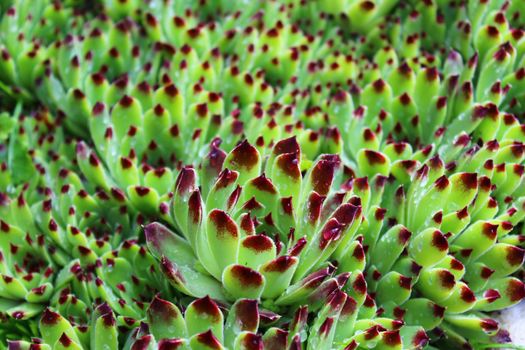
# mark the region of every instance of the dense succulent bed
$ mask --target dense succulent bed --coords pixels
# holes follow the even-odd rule
[[[525,198],[524,171],[525,147],[525,1],[379,0],[89,0],[2,0],[0,10],[0,349],[177,349],[294,350],[519,348],[491,316],[525,298],[523,278]]]

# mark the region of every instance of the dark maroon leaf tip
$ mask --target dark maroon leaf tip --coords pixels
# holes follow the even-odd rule
[[[242,243],[242,246],[258,253],[271,250],[274,245],[272,240],[268,237],[265,235],[261,234],[259,235],[255,235],[249,236],[244,239]]]
[[[443,217],[443,213],[442,211],[438,211],[438,212],[434,214],[433,219],[433,221],[437,224],[441,224],[442,222]]]
[[[491,303],[501,298],[501,294],[497,290],[493,289],[488,289],[483,295],[484,298],[490,303]]]
[[[279,141],[274,145],[273,150],[273,154],[277,156],[282,154],[291,153],[299,153],[300,151],[300,147],[295,136]]]
[[[166,276],[169,279],[178,283],[180,282],[184,282],[184,279],[182,275],[176,266],[169,260],[164,256],[161,257],[160,265],[163,272]]]
[[[399,281],[399,286],[404,289],[410,290],[411,288],[411,286],[412,278],[404,276],[400,276]]]
[[[387,209],[381,208],[377,208],[374,215],[376,220],[378,221],[382,221],[384,218],[387,211]]]
[[[42,324],[49,325],[53,325],[57,324],[61,317],[59,314],[52,311],[48,308],[46,308],[43,313],[42,316],[41,320]]]
[[[441,231],[437,230],[433,232],[432,241],[432,245],[438,249],[438,250],[443,251],[447,250],[449,246],[446,238]]]
[[[106,327],[112,327],[116,324],[116,320],[112,312],[111,312],[104,314],[102,317],[103,322]]]
[[[239,281],[242,286],[247,287],[259,287],[263,285],[264,281],[263,276],[256,271],[252,269],[242,265],[234,265],[231,270],[231,275]]]
[[[521,300],[525,298],[525,284],[519,280],[513,279],[511,280],[510,280],[506,290],[506,293],[509,298],[512,302],[516,302]]]
[[[148,313],[160,317],[163,321],[168,322],[178,317],[178,314],[172,303],[165,300],[161,299],[156,295],[149,306]]]
[[[238,228],[233,220],[227,213],[223,211],[218,209],[214,209],[209,215],[209,219],[215,227],[219,236],[228,235],[234,237],[238,237]]]
[[[488,319],[482,319],[480,323],[481,328],[485,331],[487,332],[491,332],[496,331],[499,329],[499,325],[495,320],[486,318]]]
[[[517,266],[522,264],[524,260],[525,252],[525,250],[516,246],[508,246],[506,249],[506,259],[508,263],[512,266]]]
[[[491,240],[495,239],[497,235],[497,230],[499,226],[498,224],[492,224],[488,222],[487,222],[485,223],[484,223],[482,228],[482,232],[485,236]]]
[[[386,345],[393,347],[397,347],[398,346],[402,343],[400,334],[399,330],[393,330],[391,331],[386,331],[382,333],[382,338]]]
[[[241,299],[236,303],[235,307],[235,311],[239,325],[242,330],[251,331],[255,331],[258,326],[259,320],[259,316],[258,301],[253,299]]]
[[[288,153],[279,156],[277,162],[277,166],[285,173],[289,176],[294,179],[299,179],[301,176],[301,172],[299,166],[299,161],[297,153]]]
[[[153,340],[153,336],[151,335],[146,335],[136,340],[131,348],[131,350],[145,350],[149,349],[149,346],[150,344]]]
[[[182,348],[184,344],[184,340],[180,339],[163,339],[159,341],[158,346],[158,350],[176,350]]]
[[[460,294],[460,298],[466,303],[474,303],[476,300],[476,298],[474,294],[471,289],[464,285],[461,286]]]
[[[445,189],[449,186],[450,183],[446,175],[444,175],[440,177],[435,181],[435,186],[437,190],[441,191]]]
[[[92,110],[92,114],[95,116],[97,116],[101,114],[104,110],[105,109],[105,105],[103,103],[99,102],[97,102],[94,106]]]
[[[343,225],[336,220],[338,219],[330,219],[324,226],[322,230],[321,235],[319,242],[319,247],[321,250],[325,249],[328,244],[339,239],[341,235],[343,229]]]
[[[442,307],[437,304],[433,304],[433,315],[437,318],[443,318],[446,309],[443,307]]]
[[[206,315],[212,318],[214,322],[219,322],[222,314],[218,306],[209,296],[205,296],[205,297],[195,300],[191,305],[197,313]]]
[[[369,328],[364,331],[366,340],[370,340],[375,338],[379,336],[380,329],[381,329],[384,327],[377,325]]]
[[[484,266],[481,270],[480,274],[483,279],[488,279],[496,271]]]
[[[175,187],[177,191],[180,195],[184,195],[187,193],[192,192],[195,188],[196,177],[197,177],[195,170],[192,168],[185,167],[180,172],[176,182]]]
[[[276,194],[277,192],[275,187],[271,181],[271,180],[267,178],[263,173],[262,175],[251,180],[250,183],[251,184],[261,191],[266,192],[273,194]]]
[[[141,197],[143,197],[149,194],[150,192],[150,188],[143,186],[135,186],[135,188],[134,188],[137,194]]]
[[[412,344],[417,348],[424,348],[428,343],[430,339],[429,338],[425,331],[421,330],[416,333],[412,341]]]
[[[124,95],[119,102],[119,103],[122,107],[126,108],[130,107],[133,102],[133,98],[127,95]]]
[[[460,175],[460,179],[465,189],[470,190],[476,190],[478,185],[477,177],[477,173],[464,173]]]
[[[358,343],[354,340],[353,340],[343,349],[346,350],[353,350],[357,349],[358,345]]]
[[[446,270],[440,270],[438,274],[441,286],[446,289],[452,289],[455,285],[456,284],[454,275],[448,271]]]
[[[371,150],[365,150],[364,152],[365,156],[370,164],[371,165],[381,164],[385,164],[386,162],[386,157],[382,154],[378,152]]]
[[[331,329],[332,329],[334,322],[334,318],[330,317],[328,317],[319,328],[319,334],[323,337],[327,337],[329,334]]]
[[[215,185],[216,188],[219,189],[228,187],[236,181],[238,177],[238,173],[234,171],[232,171],[228,169],[225,169],[220,173]]]
[[[264,350],[264,346],[262,338],[262,336],[252,333],[246,333],[242,340],[243,349],[250,350]]]
[[[299,255],[306,246],[307,242],[306,238],[304,237],[303,237],[299,239],[295,244],[289,251],[289,255],[292,256],[299,256]]]
[[[59,341],[61,344],[62,345],[67,348],[67,347],[71,346],[72,342],[71,338],[68,337],[66,333],[62,333],[62,334],[59,339]]]
[[[321,160],[316,164],[312,170],[311,176],[313,189],[315,191],[321,195],[326,195],[330,190],[333,179],[336,171],[340,164],[340,161],[329,161]]]
[[[356,278],[353,283],[353,289],[358,293],[362,295],[366,294],[367,290],[367,286],[366,281],[362,273],[360,273]]]
[[[456,214],[459,220],[461,220],[467,217],[468,217],[469,213],[468,212],[468,208],[467,206],[462,209],[456,212]]]
[[[345,292],[338,290],[335,291],[335,292],[331,294],[330,298],[328,301],[328,303],[332,309],[333,310],[337,310],[341,309],[344,305],[348,296]]]
[[[259,163],[259,154],[256,148],[249,144],[247,140],[245,140],[232,150],[231,155],[232,157],[231,162],[233,165],[249,169],[250,169]]]
[[[450,262],[450,265],[451,269],[456,270],[462,270],[464,269],[464,265],[458,260],[454,258],[452,258]]]
[[[403,227],[402,227],[399,232],[398,235],[398,240],[401,245],[405,245],[409,240],[412,234],[407,228]]]
[[[364,261],[365,259],[365,252],[362,245],[360,244],[358,244],[355,248],[352,254],[352,255],[356,260],[360,261]]]
[[[385,83],[382,79],[378,79],[372,83],[374,90],[378,93],[382,93],[385,88]],[[366,1],[363,3],[370,3],[374,4],[370,1]]]
[[[174,84],[170,84],[164,88],[165,93],[169,96],[173,98],[179,94],[179,92],[177,88]]]
[[[351,223],[353,222],[355,218],[361,214],[362,208],[361,206],[357,206],[349,203],[346,203],[339,206],[333,214],[332,217],[336,219],[342,226],[343,229],[347,227]]]

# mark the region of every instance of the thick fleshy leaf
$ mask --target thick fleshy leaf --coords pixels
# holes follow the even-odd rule
[[[149,323],[150,330],[156,339],[179,338],[186,338],[187,336],[186,324],[180,310],[173,304],[156,296],[151,302],[147,311],[148,325]]]
[[[263,275],[256,271],[248,267],[241,265],[233,264],[226,267],[222,276],[222,280],[224,287],[229,295],[235,299],[244,298],[258,299],[262,295],[265,284],[265,279]]]
[[[68,321],[59,314],[49,309],[45,309],[40,320],[40,330],[43,338],[46,343],[51,344],[55,344],[64,334],[75,343],[80,343],[74,329]]]
[[[165,257],[161,257],[160,262],[160,268],[169,283],[184,294],[196,297],[201,297],[209,295],[218,300],[226,300],[223,290],[219,282],[212,277],[190,268],[186,266],[179,266]]]
[[[193,301],[186,310],[185,315],[185,320],[189,337],[210,330],[219,340],[223,340],[223,315],[218,306],[210,297],[206,296],[206,297]]]
[[[238,249],[237,263],[244,265],[256,270],[262,265],[276,258],[276,248],[272,239],[265,235],[261,234],[259,235],[253,235],[245,237],[240,240]]]
[[[298,258],[294,256],[284,255],[266,263],[259,268],[259,272],[263,275],[266,281],[265,287],[262,296],[265,298],[274,298],[280,295],[288,288],[299,262]]]
[[[91,343],[93,347],[98,348],[108,349],[114,350],[118,349],[118,332],[114,315],[112,311],[103,314],[95,320],[94,329],[91,330]]]
[[[225,344],[233,344],[237,342],[236,338],[237,338],[244,332],[256,332],[258,328],[260,315],[259,316],[258,301],[253,299],[239,299],[234,303],[229,312],[225,325]]]
[[[240,235],[238,226],[232,218],[224,211],[218,209],[214,209],[209,213],[207,223],[207,236],[210,249],[220,270],[222,270],[227,266],[237,261],[237,254],[239,247],[239,243]]]
[[[219,340],[215,336],[211,330],[201,333],[197,334],[190,338],[190,346],[192,350],[220,350],[224,349]]]
[[[224,161],[224,167],[234,171],[239,171],[239,178],[238,180],[241,185],[250,179],[257,177],[260,174],[261,162],[259,153],[256,148],[251,145],[246,140],[242,142],[229,153]]]

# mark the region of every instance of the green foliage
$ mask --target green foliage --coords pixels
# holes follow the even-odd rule
[[[466,1],[328,0],[214,1],[136,0],[85,1],[15,0],[0,3],[0,349],[308,349],[393,349],[518,348],[491,315],[524,299],[523,263],[525,255],[525,124],[525,1]]]

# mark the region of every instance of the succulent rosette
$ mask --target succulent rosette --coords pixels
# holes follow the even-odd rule
[[[298,313],[292,323],[294,331],[290,332],[274,327],[268,329],[263,336],[256,334],[260,323],[274,321],[272,315],[260,313],[256,299],[238,299],[225,317],[218,304],[208,297],[195,300],[189,304],[183,313],[174,303],[155,297],[147,308],[145,320],[124,338],[119,329],[114,313],[107,304],[101,304],[95,308],[88,327],[79,332],[69,321],[50,309],[45,309],[39,324],[42,337],[26,341],[10,341],[9,348],[28,349],[32,348],[47,349],[84,349],[95,348],[118,349],[225,349],[227,344],[230,349],[258,349],[262,347],[269,349],[286,349],[288,344],[299,344],[300,333],[304,326],[306,313]]]
[[[255,147],[244,140],[227,155],[213,143],[207,160],[197,169],[186,167],[179,172],[170,201],[173,210],[166,204],[162,207],[163,219],[178,228],[185,238],[179,237],[161,224],[150,224],[145,227],[146,239],[153,255],[159,259],[159,268],[171,284],[182,293],[195,297],[209,296],[226,303],[242,298],[262,299],[262,307],[277,311],[298,307],[305,303],[312,303],[310,310],[315,311],[323,307],[323,302],[337,296],[335,304],[324,311],[316,326],[331,327],[342,309],[341,301],[348,298],[349,326],[341,331],[340,342],[352,343],[354,339],[348,340],[355,330],[361,342],[365,341],[362,331],[379,332],[370,339],[370,345],[383,342],[381,332],[395,331],[402,324],[391,319],[367,320],[375,315],[374,301],[368,294],[362,271],[365,265],[363,248],[360,242],[352,240],[362,218],[361,199],[354,194],[370,195],[366,177],[357,181],[355,193],[351,191],[353,182],[336,155],[323,155],[311,166],[304,178],[301,172],[301,149],[294,137],[276,143],[265,165],[265,171],[274,175],[270,178],[261,173],[263,159]],[[146,208],[155,208],[159,198],[152,191],[143,187],[132,187],[129,198],[144,213]],[[427,339],[421,327],[408,327],[405,336],[406,348],[421,346]],[[307,198],[303,205],[304,215],[309,219],[296,224],[296,217],[301,217],[293,210],[296,196]],[[335,266],[326,260],[339,249],[339,255],[346,256],[344,268],[337,275]],[[198,176],[215,185],[201,189],[208,192],[205,204],[197,187]],[[381,227],[384,211],[376,205],[370,212],[377,227]],[[367,310],[358,326],[353,327],[359,303]],[[326,345],[332,344],[335,334],[327,329],[322,341]],[[380,175],[376,179],[378,191],[384,186],[386,178]],[[299,237],[295,233],[299,228],[308,235]],[[302,252],[306,253],[303,265],[299,264]],[[397,333],[393,337],[399,341],[396,346],[401,344],[401,336]],[[281,180],[279,186],[272,183],[272,178]],[[350,295],[342,291],[347,283]],[[250,262],[254,254],[260,258]],[[207,213],[205,207],[214,208]],[[353,276],[348,272],[356,270]]]
[[[136,319],[141,319],[145,313],[144,305],[165,284],[159,278],[155,279],[155,271],[150,268],[154,261],[144,248],[138,245],[137,234],[142,219],[124,200],[124,195],[116,189],[108,192],[85,183],[74,162],[76,140],[65,137],[62,129],[44,109],[31,115],[2,116],[13,122],[2,143],[0,209],[0,311],[2,316],[0,337],[10,339],[23,336],[28,338],[39,334],[33,318],[40,315],[47,306],[52,305],[77,328],[82,330],[91,315],[92,305],[106,302],[116,311],[119,322],[125,326],[132,327]]]
[[[260,298],[263,306],[277,312],[285,306],[307,303],[315,307],[315,300],[326,293],[328,278],[318,287],[320,291],[307,291],[308,283],[313,276],[318,277],[325,260],[338,267],[325,270],[335,272],[333,286],[336,290],[357,287],[347,281],[348,274],[357,278],[366,270],[368,290],[365,283],[361,302],[369,317],[384,314],[432,329],[440,325],[456,334],[456,325],[468,339],[474,336],[476,329],[461,330],[462,319],[478,322],[476,340],[497,330],[497,323],[480,314],[463,314],[470,310],[489,311],[509,306],[524,298],[524,284],[517,279],[507,276],[520,268],[523,262],[524,250],[514,245],[521,241],[521,236],[509,234],[523,219],[523,198],[499,212],[497,200],[490,196],[493,187],[490,177],[464,172],[447,173],[444,163],[438,155],[405,162],[413,162],[414,173],[390,173],[390,178],[377,174],[370,185],[368,178],[345,179],[338,157],[325,155],[313,164],[303,177],[300,170],[300,150],[294,138],[276,143],[272,155],[266,160],[265,171],[249,180],[241,174],[260,167],[256,148],[245,142],[238,145],[224,160],[223,168],[205,200],[196,182],[200,175],[194,168],[183,168],[177,180],[172,201],[174,222],[187,242],[160,224],[149,224],[145,229],[148,244],[169,280],[179,291],[198,297],[209,295],[219,300],[233,300],[241,297]],[[305,198],[303,215],[295,214],[294,196]],[[280,261],[290,266],[273,276],[273,265]],[[507,263],[505,269],[491,265],[504,258]],[[364,158],[362,168],[371,167],[369,158]],[[279,185],[279,176],[284,173],[288,177]],[[289,169],[292,163],[295,170],[295,182]],[[285,157],[293,157],[294,161],[278,162]],[[422,317],[420,313],[424,306],[429,312]],[[520,163],[512,166],[520,175]],[[274,195],[270,203],[263,196]],[[295,217],[306,217],[305,221],[295,221]],[[503,272],[499,277],[493,274],[495,270]],[[252,241],[260,241],[258,245],[246,244]],[[314,207],[319,217],[312,217]],[[389,222],[382,225],[386,214]],[[272,189],[261,193],[261,188]],[[415,198],[424,206],[416,205]],[[189,259],[180,260],[188,253]],[[483,161],[477,166],[484,167]]]
[[[499,27],[507,30],[509,41],[499,38],[489,44],[469,39],[468,44],[477,51],[463,53],[457,47],[441,60],[439,55],[420,49],[424,57],[416,60],[402,47],[379,41],[377,54],[370,58],[355,50],[355,41],[334,30],[322,35],[307,34],[295,25],[285,24],[287,18],[305,7],[319,3],[290,5],[289,13],[276,2],[260,5],[260,12],[246,8],[243,16],[238,12],[225,16],[222,21],[206,23],[199,16],[202,12],[183,11],[180,7],[163,4],[143,13],[132,0],[121,3],[133,19],[111,14],[112,4],[108,4],[110,17],[104,14],[83,23],[83,35],[75,35],[75,31],[55,42],[34,47],[30,52],[35,58],[31,68],[11,57],[9,47],[5,47],[4,64],[17,75],[16,69],[33,72],[28,79],[6,78],[7,82],[32,91],[50,108],[59,110],[68,128],[80,135],[91,137],[100,148],[105,142],[103,135],[115,137],[117,144],[132,145],[139,157],[167,163],[174,158],[183,162],[202,155],[202,148],[215,136],[220,136],[227,151],[245,136],[252,144],[267,145],[292,133],[297,135],[305,145],[304,153],[313,159],[321,152],[338,152],[343,142],[344,156],[354,161],[360,148],[376,149],[388,138],[407,139],[416,145],[434,142],[443,136],[444,126],[453,123],[459,128],[466,127],[457,119],[477,101],[484,103],[488,100],[514,107],[520,104],[520,83],[523,73],[519,65],[523,50],[521,29],[510,30],[508,25]],[[415,18],[405,36],[418,40],[418,33],[425,30],[423,16],[414,14]],[[19,25],[25,14],[13,8],[12,20],[5,19],[9,32],[26,31]],[[375,7],[372,2],[362,2],[351,8],[362,9],[371,4],[378,18],[396,2],[386,2]],[[476,69],[480,60],[494,68],[484,70],[477,79]],[[93,124],[91,118],[108,110],[110,122],[105,117]],[[133,116],[125,123],[117,121],[129,114]],[[499,21],[507,21],[502,8]],[[395,7],[401,15],[409,11]],[[437,7],[433,2],[427,2],[424,6]],[[95,48],[107,53],[95,55]],[[486,59],[480,57],[482,50],[487,52]],[[449,138],[455,136],[455,132],[446,132]],[[199,123],[187,123],[196,117]],[[53,11],[66,11],[55,6]],[[349,113],[356,118],[344,118]],[[126,154],[126,147],[118,153]]]
[[[9,339],[9,349],[361,349],[484,348],[512,341],[491,315],[525,298],[523,278],[525,198],[524,169],[525,42],[523,1],[350,1],[344,0],[204,1],[136,0],[88,1],[13,0],[0,3],[0,339]]]
[[[87,316],[88,322],[84,325],[80,327],[75,327],[69,320],[58,313],[48,308],[43,311],[38,327],[41,334],[41,338],[33,338],[29,340],[13,340],[8,342],[8,349],[75,349],[96,348],[117,349],[118,339],[119,333],[117,329],[117,321],[112,310],[107,304],[103,303],[95,307],[91,316]]]

